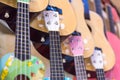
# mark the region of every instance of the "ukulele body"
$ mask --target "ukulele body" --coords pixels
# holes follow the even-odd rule
[[[95,46],[102,49],[102,51],[104,58],[104,71],[108,71],[108,70],[112,69],[115,63],[115,56],[113,50],[111,46],[107,40],[104,34],[103,23],[101,17],[96,14],[97,13],[91,12],[90,13],[91,20],[86,20],[87,24],[89,25],[92,30],[92,33],[91,33],[93,36],[95,42]],[[88,57],[86,60],[85,58],[86,68],[88,70],[89,70],[93,71],[95,69],[91,66],[93,65],[86,65],[90,63],[91,64],[90,60]]]
[[[1,35],[0,40],[0,65],[1,63],[0,68],[0,75],[3,68],[1,67],[4,63],[5,65],[5,60],[2,64],[1,61],[1,60],[6,59],[7,60],[9,59],[4,57],[7,56],[8,57],[12,54],[8,54],[6,53],[13,52],[14,52],[15,44],[15,35],[4,26],[3,25],[1,26],[0,24],[0,37]],[[43,63],[48,64],[47,62],[49,62],[37,52],[33,46],[31,42],[31,55],[34,57],[31,59],[35,58],[35,59],[40,61],[41,63],[42,64],[38,64],[41,65],[41,70],[38,69],[39,72],[37,74],[33,74],[32,72],[33,78],[32,76],[33,80],[37,80],[37,78],[38,80],[40,73],[42,78],[43,77],[45,70],[44,66],[42,69],[42,67]],[[9,79],[4,79],[7,80],[13,80],[11,79],[7,78]],[[40,59],[44,61],[42,62],[40,60]],[[37,64],[32,64],[35,65]],[[18,62],[20,62],[19,60]],[[28,73],[27,75],[29,75]],[[1,78],[1,74],[0,76]],[[35,57],[36,56],[38,57]]]
[[[31,0],[30,3],[30,12],[38,12],[43,10],[47,7],[48,3],[48,0]],[[11,6],[12,7],[17,8],[17,0],[0,0],[0,3],[3,4],[8,5],[6,6]]]
[[[27,76],[28,79],[26,80],[31,80],[40,79],[42,80],[43,75],[44,71],[44,67],[43,62],[36,57],[33,56],[32,55],[30,60],[22,61],[16,58],[14,58],[14,53],[11,53],[4,55],[1,59],[0,76],[1,74],[0,79],[3,80],[13,80],[19,75],[23,75]]]
[[[81,33],[84,44],[84,49],[85,47],[84,52],[84,56],[83,54],[84,58],[90,57],[91,56],[94,49],[94,45],[95,47],[94,42],[92,35],[91,35],[86,23],[84,17],[84,10],[82,0],[81,1],[79,0],[71,0],[71,2],[70,3],[74,10],[76,15],[77,21],[76,31],[80,33]],[[68,47],[69,43],[68,39],[67,39],[63,42],[62,43],[62,52],[70,55],[71,53],[69,50],[69,45]]]
[[[50,6],[55,7],[60,10],[57,11],[61,14],[59,14],[60,18],[59,17],[60,23],[60,35],[65,36],[71,34],[73,32],[74,32],[75,29],[77,24],[76,21],[76,19],[73,8],[71,6],[68,0],[50,0],[49,3]],[[46,27],[45,28],[45,23],[42,12],[41,14],[40,14],[29,24],[32,26],[34,26],[34,28],[41,31],[49,33],[48,32],[48,31]],[[54,8],[53,9],[54,11]]]
[[[0,14],[1,15],[0,18],[2,20],[6,23],[7,23],[8,27],[13,31],[15,32],[16,27],[16,23],[17,9],[14,8],[1,3],[0,4],[0,11],[1,9]],[[42,44],[47,44],[48,38],[47,40],[48,36],[48,33],[47,33],[40,31],[37,30],[32,27],[30,27],[30,36],[32,37],[30,37],[32,41],[42,43],[41,40],[42,36],[43,37],[45,38],[45,42]],[[39,14],[39,12],[37,13],[30,12],[30,20],[34,19],[32,18]],[[5,25],[4,24],[4,23],[3,22],[2,26],[7,26]]]

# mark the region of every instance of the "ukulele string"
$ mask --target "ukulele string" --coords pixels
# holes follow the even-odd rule
[[[18,49],[18,43],[19,39],[18,41],[19,37],[18,34],[19,36],[19,27],[22,25],[19,25],[20,17],[19,19],[20,14],[19,16],[20,8],[20,3],[19,2],[17,3],[18,7],[17,12],[17,16],[16,29],[16,44],[15,49],[16,47],[15,54],[18,59],[19,54],[18,56],[19,51],[18,53],[19,50]],[[16,63],[16,75],[18,72],[18,68],[17,70],[18,65]],[[16,80],[17,80],[17,79],[16,78]]]
[[[28,26],[27,27],[27,22],[25,18],[25,22],[23,28],[24,26],[23,30],[24,29],[23,31],[25,31],[25,36],[24,43],[25,45],[23,46],[25,51],[24,50],[25,54],[25,59],[26,61],[26,54],[27,56],[26,52],[26,29]],[[23,12],[26,14],[24,15],[26,19],[27,18],[28,19],[26,15],[27,13],[26,9],[27,11],[27,5],[23,3],[24,4],[23,9],[24,7],[23,11],[24,10]],[[26,69],[27,71],[26,67],[27,65],[25,61],[25,73],[26,75]],[[25,79],[26,80],[26,76]]]
[[[20,52],[21,56],[20,59],[21,57],[21,61],[23,58],[22,53],[23,55],[22,51],[23,53],[23,48],[22,43],[23,45],[22,40],[23,42],[23,36],[22,38],[23,34],[22,32],[23,30],[24,24],[23,20],[24,18],[23,14],[24,16],[23,12],[24,14],[24,8],[23,10],[24,4],[22,3],[20,3],[21,5],[20,9],[21,7],[21,13],[20,13],[22,17],[21,18],[21,27],[20,25],[21,29],[20,31],[21,35],[21,39],[20,37],[21,41],[20,39],[21,43],[20,41],[21,45],[21,52],[20,50],[21,54]],[[23,67],[22,62],[20,62],[20,67],[21,65],[20,72],[21,74],[22,72],[22,65]],[[22,80],[22,76],[20,74],[20,80]]]

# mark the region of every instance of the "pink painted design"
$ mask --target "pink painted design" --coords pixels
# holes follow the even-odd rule
[[[120,80],[120,41],[118,37],[113,34],[109,32],[107,32],[107,36],[108,40],[114,51],[116,59],[116,62],[113,69],[107,72],[106,73],[106,78],[109,80]]]
[[[111,7],[112,12],[113,16],[113,19],[116,23],[120,21],[120,19],[116,10],[114,7]]]
[[[83,55],[84,49],[83,41],[81,37],[82,36],[71,36],[69,39],[69,41],[70,49],[73,55],[75,56],[79,56]]]

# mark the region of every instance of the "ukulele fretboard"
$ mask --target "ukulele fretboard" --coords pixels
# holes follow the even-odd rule
[[[16,36],[15,51],[15,57],[21,60],[31,59],[30,58],[30,36],[29,21],[29,8],[28,4],[19,2],[16,4],[18,4],[17,15],[16,30]]]
[[[105,76],[104,71],[103,69],[96,69],[97,76],[97,80],[105,80]]]
[[[84,60],[83,56],[75,56],[74,59],[75,63],[75,67],[76,71],[75,69],[76,72],[77,80],[87,80],[87,76],[85,67]]]
[[[51,31],[49,32],[50,40],[50,65],[51,77],[50,75],[51,80],[64,80],[64,74],[63,65],[62,56],[60,43],[60,39],[59,32],[55,31]]]

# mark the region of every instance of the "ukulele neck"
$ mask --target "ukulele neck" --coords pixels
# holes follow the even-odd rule
[[[97,79],[98,80],[105,80],[105,76],[104,71],[103,69],[96,69]]]
[[[52,80],[64,80],[64,73],[63,64],[61,51],[60,40],[59,32],[57,31],[51,31],[49,32],[50,40],[50,65],[51,77],[50,75],[51,79]]]
[[[83,56],[75,56],[74,58],[75,64],[75,68],[77,79],[78,80],[87,80],[86,70],[85,67],[84,60]]]
[[[18,3],[17,15],[16,30],[16,34],[15,49],[15,57],[23,61],[29,59],[30,59],[30,29],[29,25],[30,27],[29,22],[29,6],[27,2],[18,2],[17,5]]]

